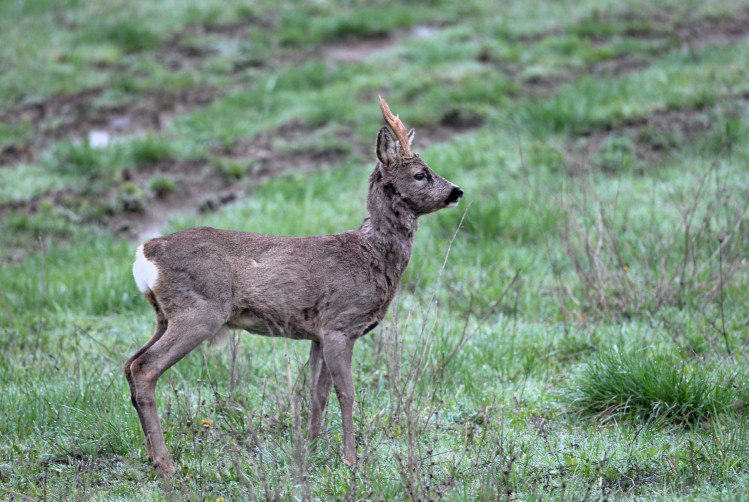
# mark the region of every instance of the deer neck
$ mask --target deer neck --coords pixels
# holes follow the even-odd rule
[[[387,269],[386,274],[393,284],[398,283],[410,260],[415,232],[418,228],[418,218],[414,212],[400,196],[395,192],[393,187],[386,185],[377,185],[370,188],[367,204],[370,216],[364,220],[361,230],[368,240],[372,250],[382,261]]]

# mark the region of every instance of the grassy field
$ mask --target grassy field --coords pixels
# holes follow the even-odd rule
[[[512,1],[320,2],[9,0],[0,3],[0,396],[0,498],[11,500],[744,500],[749,498],[749,82],[749,6],[739,0]],[[342,464],[339,404],[333,398],[316,449],[305,443],[308,343],[239,335],[224,349],[199,348],[166,373],[156,390],[167,443],[179,472],[165,481],[152,469],[121,366],[153,332],[153,313],[132,282],[134,248],[145,238],[198,224],[295,236],[345,231],[361,224],[379,116],[378,93],[417,135],[412,150],[467,193],[460,207],[422,218],[412,260],[386,322],[358,343],[354,357],[358,467]]]

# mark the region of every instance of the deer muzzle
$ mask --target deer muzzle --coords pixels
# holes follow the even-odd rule
[[[445,202],[446,207],[456,207],[463,196],[464,191],[455,185],[451,191],[448,197]]]

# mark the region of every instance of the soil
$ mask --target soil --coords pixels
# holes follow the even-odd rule
[[[48,100],[24,105],[13,109],[0,116],[0,122],[18,123],[27,121],[32,127],[31,139],[25,144],[7,146],[0,154],[0,168],[9,168],[20,162],[31,162],[54,141],[65,139],[84,141],[94,132],[106,134],[110,142],[123,137],[161,130],[169,125],[176,114],[210,103],[221,95],[220,90],[209,88],[187,89],[173,93],[164,92],[142,93],[134,103],[97,105],[96,101],[102,96],[103,90],[98,88],[85,90],[74,94],[56,96]]]
[[[324,45],[317,49],[320,56],[329,63],[338,64],[347,64],[363,62],[377,54],[395,46],[402,40],[403,34],[382,34],[382,35],[331,43]]]
[[[725,45],[749,41],[749,8],[745,8],[732,16],[708,18],[685,23],[679,26],[677,32],[681,43],[695,49],[700,49],[710,45]]]
[[[749,97],[740,96],[724,100],[712,107],[701,109],[693,108],[658,110],[646,118],[629,122],[612,129],[591,131],[580,138],[578,142],[567,151],[568,159],[567,163],[570,174],[579,174],[589,169],[603,168],[593,160],[610,138],[617,137],[629,138],[633,146],[631,152],[634,156],[635,166],[657,166],[662,164],[674,154],[674,148],[680,144],[688,144],[700,146],[706,142],[705,138],[716,121],[712,118],[718,109],[726,110],[748,102]]]
[[[727,45],[749,41],[749,8],[744,8],[728,16],[711,17],[699,19],[688,17],[681,19],[676,18],[675,14],[664,11],[657,12],[645,19],[639,14],[626,13],[612,14],[603,17],[600,21],[611,21],[623,23],[628,26],[624,33],[629,37],[663,42],[653,55],[657,56],[673,48],[671,41],[676,40],[681,50],[699,50],[711,45]],[[651,64],[648,60],[627,55],[619,56],[595,63],[560,76],[542,76],[523,79],[520,75],[522,69],[504,62],[493,60],[490,55],[482,53],[477,59],[481,62],[499,66],[504,72],[518,82],[523,96],[545,98],[552,96],[558,92],[559,86],[577,79],[584,75],[619,77],[645,68]],[[537,43],[548,37],[557,37],[565,34],[562,30],[555,28],[551,30],[519,39],[527,43]],[[605,36],[590,35],[591,40],[595,43],[602,43],[608,40]]]

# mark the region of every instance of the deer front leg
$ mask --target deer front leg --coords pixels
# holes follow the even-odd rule
[[[340,406],[342,415],[343,437],[343,451],[344,463],[350,466],[356,465],[357,460],[354,436],[353,407],[355,394],[354,390],[352,370],[352,360],[354,340],[349,339],[343,332],[330,332],[322,341],[324,361],[329,370]]]
[[[319,434],[323,415],[328,402],[331,383],[331,376],[324,359],[321,343],[313,341],[310,348],[309,362],[310,376],[310,411],[308,427],[308,436],[310,441],[316,439]]]

